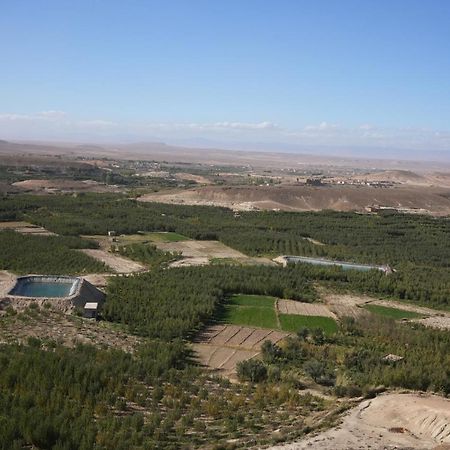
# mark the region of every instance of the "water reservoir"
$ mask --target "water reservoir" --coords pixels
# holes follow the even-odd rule
[[[49,276],[29,276],[25,277],[19,277],[14,287],[9,293],[10,295],[26,297],[41,298],[57,298],[70,297],[76,293],[80,284],[80,279],[75,277]]]
[[[348,270],[369,271],[374,269],[382,271],[386,273],[390,273],[391,269],[387,266],[382,266],[365,264],[361,264],[346,262],[329,260],[320,258],[307,257],[299,256],[282,256],[286,264],[293,263],[304,263],[316,265],[329,266],[339,266],[344,270]]]

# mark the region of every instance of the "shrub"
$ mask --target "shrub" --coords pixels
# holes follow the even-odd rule
[[[248,360],[237,363],[237,372],[238,378],[242,381],[249,381],[255,383],[261,382],[267,379],[267,369],[263,362],[259,360],[253,359]]]

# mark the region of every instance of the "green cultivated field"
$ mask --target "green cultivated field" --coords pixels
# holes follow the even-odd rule
[[[277,319],[275,309],[275,298],[270,296],[237,294],[231,296],[228,303],[225,307],[222,319],[227,323],[239,325],[278,329]]]
[[[240,306],[226,305],[224,313],[223,320],[227,323],[238,325],[259,327],[264,328],[278,329],[278,328],[275,310],[266,307],[244,306]]]
[[[397,320],[403,319],[418,318],[423,317],[423,314],[418,313],[394,308],[376,305],[366,305],[365,308],[371,312],[380,315]]]
[[[190,239],[178,233],[172,232],[153,232],[151,233],[145,233],[143,236],[151,241],[156,243],[163,242],[176,242],[188,240]]]
[[[282,330],[290,332],[296,332],[303,327],[311,328],[321,328],[326,334],[330,335],[338,331],[338,327],[336,323],[333,319],[327,317],[315,316],[289,315],[281,314],[280,313],[279,318],[281,325]]]
[[[262,308],[274,308],[275,298],[270,296],[254,295],[250,295],[238,294],[230,297],[229,303],[230,305],[239,306],[252,306]]]
[[[326,317],[293,315],[279,314],[279,321],[278,323],[275,307],[275,297],[258,295],[250,295],[239,294],[233,295],[229,298],[229,303],[225,306],[222,318],[224,322],[236,325],[260,327],[291,332],[296,332],[303,327],[323,329],[326,334],[332,334],[338,331],[338,326],[334,320]]]

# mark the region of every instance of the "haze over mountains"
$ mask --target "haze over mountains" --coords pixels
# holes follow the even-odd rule
[[[180,146],[186,146],[200,148],[219,148],[233,150],[271,152],[278,152],[298,154],[305,154],[351,158],[378,159],[385,159],[390,160],[395,159],[409,161],[437,161],[450,162],[450,148],[447,150],[431,149],[424,151],[423,149],[401,148],[382,146],[361,146],[349,145],[345,146],[335,145],[303,145],[278,142],[266,142],[218,141],[202,138],[180,139],[167,139],[168,143]]]
[[[421,159],[421,153],[401,151],[393,152],[383,149],[376,151],[358,153],[354,150],[350,149],[339,151],[335,148],[323,147],[302,149],[298,148],[289,148],[283,151],[272,151],[267,148],[252,147],[252,149],[239,148],[235,149],[201,146],[194,147],[171,145],[161,142],[139,142],[126,144],[120,143],[95,144],[91,143],[40,141],[12,141],[0,140],[0,154],[53,154],[62,154],[78,156],[98,156],[135,159],[166,160],[172,162],[196,162],[212,164],[254,165],[258,166],[297,167],[306,164],[345,166],[357,168],[370,168],[423,171],[429,171],[450,170],[450,159],[446,152],[438,152],[430,153],[426,160]]]

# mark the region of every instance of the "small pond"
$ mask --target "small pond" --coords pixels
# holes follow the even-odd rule
[[[27,277],[22,277],[18,278],[16,284],[9,293],[11,295],[27,297],[40,297],[53,298],[68,297],[74,294],[77,290],[80,280],[74,277],[66,277],[32,276]]]

